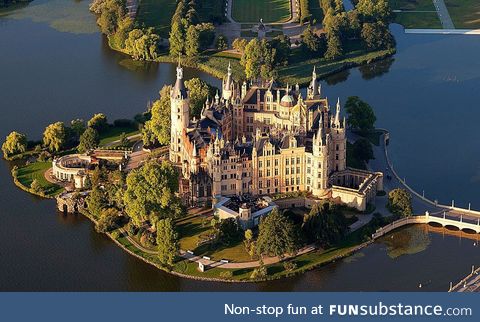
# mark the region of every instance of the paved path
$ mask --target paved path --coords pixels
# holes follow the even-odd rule
[[[433,3],[437,12],[439,18],[442,25],[443,29],[455,29],[455,27],[449,13],[444,1],[445,0],[433,0]]]

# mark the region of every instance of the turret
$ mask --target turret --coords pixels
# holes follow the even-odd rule
[[[312,99],[319,98],[321,95],[320,91],[320,87],[318,84],[316,71],[316,67],[314,66],[312,74],[312,79],[310,84],[307,90],[307,97],[308,99]]]
[[[180,59],[176,71],[176,82],[170,93],[171,113],[171,133],[170,156],[170,161],[176,163],[181,163],[183,158],[182,154],[184,149],[183,134],[188,127],[189,123],[189,101],[188,92],[185,86],[183,78],[183,68],[181,68]]]
[[[335,117],[334,124],[336,128],[340,128],[341,127],[340,118],[340,111],[341,109],[340,100],[338,97],[336,108],[336,113]]]

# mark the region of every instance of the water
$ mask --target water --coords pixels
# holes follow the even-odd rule
[[[108,290],[112,291],[245,290],[289,291],[294,290],[368,290],[419,290],[418,283],[425,285],[421,290],[445,291],[449,283],[467,274],[472,264],[480,264],[479,252],[473,241],[462,235],[443,235],[441,231],[428,233],[423,226],[408,228],[368,247],[353,257],[291,279],[257,284],[206,283],[178,278],[162,272],[125,253],[105,237],[96,233],[91,223],[81,216],[62,216],[56,212],[54,202],[33,197],[16,188],[9,175],[10,165],[2,159],[0,168],[0,290]],[[398,43],[398,53],[393,61],[338,74],[322,83],[324,92],[332,99],[358,95],[374,105],[379,126],[387,128],[392,132],[391,151],[396,168],[417,190],[425,189],[427,195],[446,203],[452,198],[464,206],[469,201],[480,209],[477,197],[479,190],[479,144],[476,139],[476,122],[480,113],[477,109],[480,67],[477,59],[480,49],[478,38],[465,36],[438,36],[404,35],[394,27]],[[0,14],[0,136],[5,137],[11,130],[19,130],[33,139],[39,139],[45,126],[59,120],[67,122],[76,117],[87,119],[94,113],[103,111],[111,119],[130,117],[144,110],[148,101],[156,98],[161,87],[175,79],[174,66],[167,64],[139,64],[108,49],[87,9],[89,1],[37,0],[27,7],[8,14]],[[205,74],[186,69],[186,77],[198,76],[219,87],[220,82]]]

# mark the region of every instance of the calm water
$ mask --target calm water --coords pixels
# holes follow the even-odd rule
[[[458,279],[467,273],[472,264],[480,265],[480,253],[472,240],[460,235],[447,235],[437,232],[426,231],[426,227],[411,227],[378,242],[352,257],[292,279],[262,284],[225,284],[197,282],[174,277],[159,271],[126,254],[104,237],[96,233],[89,221],[79,216],[64,217],[56,212],[54,202],[37,199],[17,189],[10,178],[8,162],[0,162],[0,290],[162,290],[167,291],[190,290],[338,290],[418,290],[418,283],[424,284],[423,290],[446,290],[450,281]],[[379,126],[390,129],[392,134],[391,149],[397,170],[416,188],[425,190],[427,195],[445,202],[453,198],[460,204],[471,203],[479,209],[480,152],[476,128],[480,113],[478,106],[480,99],[480,62],[476,59],[480,52],[480,38],[451,36],[406,36],[395,28],[400,50],[393,61],[342,73],[323,82],[324,93],[331,98],[359,95],[372,104],[376,111]],[[27,133],[30,138],[40,138],[45,125],[58,120],[67,121],[77,117],[88,119],[94,112],[103,111],[112,119],[130,117],[144,110],[148,101],[156,98],[161,87],[175,78],[174,66],[166,64],[139,64],[109,50],[96,28],[93,16],[87,12],[88,1],[58,0],[37,0],[26,8],[7,14],[0,15],[0,137],[15,129]],[[186,77],[198,76],[219,87],[219,81],[201,73],[186,69]]]

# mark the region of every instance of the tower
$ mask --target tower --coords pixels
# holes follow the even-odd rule
[[[222,85],[222,97],[225,101],[229,101],[234,95],[233,91],[234,87],[234,85],[232,77],[232,71],[231,64],[229,63],[227,71],[227,77],[223,80]]]
[[[183,156],[184,150],[183,134],[186,130],[189,124],[189,103],[188,92],[184,84],[183,77],[183,68],[181,67],[180,60],[176,70],[176,82],[174,87],[172,88],[170,97],[171,107],[171,133],[170,156],[170,161],[177,164],[182,162],[184,158]]]
[[[311,100],[315,99],[320,98],[321,94],[321,87],[318,83],[316,71],[316,67],[314,66],[312,74],[312,79],[310,84],[308,88],[307,89],[307,99]]]
[[[329,147],[330,151],[332,168],[333,171],[342,171],[346,169],[346,139],[345,124],[345,120],[342,121],[340,116],[341,110],[340,100],[338,99],[336,107],[335,117],[331,121],[331,147]]]

